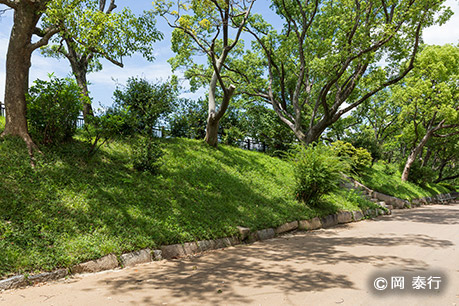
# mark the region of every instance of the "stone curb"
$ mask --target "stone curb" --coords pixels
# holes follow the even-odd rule
[[[111,254],[107,255],[99,259],[78,264],[69,269],[60,269],[55,271],[42,273],[26,277],[25,275],[17,275],[6,279],[0,280],[0,291],[18,288],[63,278],[71,274],[101,272],[99,271],[110,270],[120,267],[126,267],[148,262],[166,259],[172,259],[202,253],[207,251],[221,249],[240,244],[244,242],[252,243],[256,241],[271,239],[281,234],[298,229],[308,231],[324,228],[329,228],[339,224],[357,222],[366,218],[373,218],[379,215],[391,214],[391,210],[375,209],[368,209],[364,211],[341,211],[337,213],[319,218],[317,217],[307,220],[294,221],[286,223],[274,229],[270,228],[251,232],[249,228],[241,227],[237,227],[239,232],[239,237],[229,237],[212,240],[206,240],[181,244],[168,245],[162,246],[157,250],[145,249],[120,255],[118,260],[117,255]],[[413,200],[410,202],[395,198],[400,201],[390,200],[396,208],[405,208],[418,207],[422,205],[432,204],[436,204],[448,198],[457,198],[459,194],[454,193],[434,197],[429,197]],[[359,183],[358,187],[366,191],[369,190],[372,196],[381,194],[367,188]]]

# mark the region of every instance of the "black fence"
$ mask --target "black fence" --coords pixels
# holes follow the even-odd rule
[[[264,152],[268,151],[268,146],[264,143],[246,136],[244,140],[238,142],[238,146],[242,149],[253,151]],[[170,134],[166,127],[162,126],[158,126],[153,129],[153,133],[155,137],[162,138],[171,138]],[[78,128],[83,128],[84,124],[84,118],[80,116],[77,120],[76,124]],[[5,118],[5,108],[3,104],[0,104],[0,116]]]

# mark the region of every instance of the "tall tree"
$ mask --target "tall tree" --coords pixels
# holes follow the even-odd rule
[[[207,84],[209,88],[208,93],[208,114],[205,141],[210,145],[216,147],[218,142],[218,131],[219,123],[226,111],[236,88],[229,76],[231,74],[230,59],[231,53],[237,49],[239,40],[249,16],[255,0],[233,0],[177,1],[176,6],[172,2],[160,0],[153,3],[158,13],[166,19],[170,27],[174,29],[172,36],[172,50],[178,55],[170,61],[173,69],[181,67],[186,69],[185,76],[191,79],[193,86]],[[207,57],[208,65],[198,64],[195,60],[195,55],[203,55]],[[222,100],[219,104],[216,99]]]
[[[401,115],[413,132],[411,149],[404,168],[401,179],[405,182],[409,178],[410,168],[429,140],[434,137],[446,138],[458,134],[459,120],[459,47],[446,44],[442,46],[427,46],[418,56],[413,70],[403,83],[394,88],[394,99],[399,102],[402,108]]]
[[[131,55],[138,50],[148,59],[153,61],[153,43],[164,36],[155,29],[155,19],[151,12],[145,12],[140,16],[134,15],[129,9],[125,8],[118,13],[113,11],[117,8],[114,0],[110,0],[109,6],[106,5],[106,0],[99,0],[99,4],[95,3],[81,3],[78,14],[74,14],[69,18],[63,19],[62,29],[53,40],[54,44],[43,50],[44,54],[53,57],[64,57],[68,59],[74,76],[84,95],[89,97],[87,79],[87,73],[95,71],[99,71],[102,67],[100,59],[104,58],[119,67],[123,67],[122,57]],[[93,115],[90,99],[86,99],[88,103],[84,103],[83,115],[86,121],[88,115]]]
[[[256,40],[259,61],[265,61],[267,69],[257,79],[245,76],[248,85],[245,91],[249,95],[258,97],[269,104],[280,118],[295,134],[298,139],[306,144],[316,141],[326,129],[344,115],[378,92],[402,79],[412,68],[424,28],[438,22],[443,22],[450,17],[451,11],[442,7],[443,0],[405,0],[390,2],[384,0],[370,1],[320,0],[273,0],[272,7],[285,22],[283,31],[279,33],[260,16],[255,16],[250,20],[248,30]],[[246,69],[239,70],[243,77],[249,69],[261,68],[251,60],[253,53],[246,60]],[[399,69],[399,62],[408,63]],[[385,62],[385,68],[378,63]]]
[[[33,51],[47,44],[50,38],[59,31],[59,26],[54,26],[42,29],[38,28],[37,25],[42,15],[46,11],[51,0],[0,0],[0,4],[5,5],[14,10],[14,23],[12,28],[7,52],[6,63],[5,96],[4,100],[6,112],[6,124],[2,136],[7,135],[13,135],[21,137],[26,142],[30,155],[36,147],[31,138],[28,132],[26,114],[26,94],[28,87],[29,70],[31,65],[31,56]],[[41,38],[34,42],[32,38],[35,34]]]

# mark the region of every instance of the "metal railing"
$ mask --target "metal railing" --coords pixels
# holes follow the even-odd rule
[[[268,146],[264,143],[252,138],[248,137],[243,140],[238,142],[238,146],[242,149],[246,150],[262,152],[266,152],[268,150]],[[158,126],[152,129],[155,137],[162,138],[168,138],[172,137],[169,132],[167,128],[163,126]],[[80,117],[78,117],[76,122],[77,128],[83,128],[84,124],[84,119],[81,115]],[[0,103],[0,116],[5,118],[5,108],[4,104]]]

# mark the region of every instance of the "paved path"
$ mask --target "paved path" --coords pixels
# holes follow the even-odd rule
[[[445,206],[438,205],[408,210],[394,211],[393,215],[313,232],[300,232],[267,241],[211,252],[195,258],[175,261],[161,261],[126,269],[76,277],[44,285],[0,293],[0,305],[203,305],[430,305],[459,305],[459,204]],[[376,273],[386,272],[394,274],[412,273],[444,273],[442,281],[443,291],[427,290],[422,294],[405,293],[376,295],[370,289]],[[405,287],[411,287],[411,280],[406,280]]]

